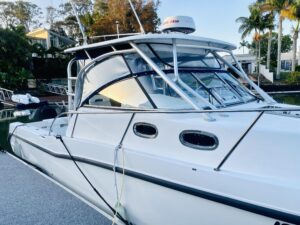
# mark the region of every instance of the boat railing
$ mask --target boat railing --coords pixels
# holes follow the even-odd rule
[[[91,112],[86,112],[71,110],[67,112],[63,112],[56,116],[52,121],[50,127],[49,125],[49,130],[48,135],[50,136],[53,130],[52,129],[57,119],[64,116],[68,116],[70,117],[73,115],[94,115],[117,114],[147,114],[151,113],[160,114],[207,114],[211,115],[215,113],[220,113],[218,114],[226,115],[226,113],[278,113],[283,112],[279,115],[292,116],[296,117],[300,119],[300,107],[273,108],[269,107],[268,108],[250,109],[230,109],[196,110],[171,110],[149,109],[132,109],[132,108],[117,110],[112,108],[106,107],[90,107],[95,108],[106,110],[107,111]],[[291,115],[291,112],[299,112],[299,113]],[[211,123],[217,120],[209,120]],[[76,126],[76,119],[73,128]]]
[[[11,100],[11,98],[14,93],[13,91],[8,89],[2,88],[0,86],[0,103],[1,101],[4,102],[10,102]]]
[[[67,87],[68,86],[58,84],[50,83],[43,83],[41,84],[43,88],[46,92],[57,94],[60,95],[67,95],[68,92]]]
[[[203,109],[210,108],[214,110],[217,110],[215,106],[209,102],[203,97],[197,93],[192,89],[183,81],[182,81],[178,75],[177,51],[177,47],[191,47],[199,49],[204,49],[208,50],[218,59],[231,69],[242,78],[246,80],[251,87],[260,95],[269,106],[271,106],[277,102],[249,79],[249,78],[238,63],[232,52],[232,51],[225,49],[208,46],[178,44],[174,38],[173,43],[174,71],[176,82],[169,78],[159,66],[134,42],[129,42],[132,48],[124,50],[116,50],[112,45],[112,51],[98,56],[95,58],[91,58],[91,57],[86,49],[83,49],[88,59],[88,63],[80,70],[76,77],[72,76],[72,71],[71,69],[73,64],[79,60],[74,59],[69,62],[68,69],[68,89],[67,94],[68,96],[69,110],[77,109],[82,101],[80,91],[75,99],[75,91],[73,87],[73,81],[77,81],[77,77],[83,81],[88,70],[97,64],[101,60],[117,54],[123,54],[130,53],[134,52],[138,54],[162,79],[168,85],[184,100],[193,108],[197,111]],[[217,52],[226,52],[230,54],[234,60],[238,64],[238,68],[236,68],[228,62],[221,57]],[[206,110],[203,112],[207,112],[203,116],[208,120],[213,120],[210,115]],[[197,103],[185,90],[186,90],[198,99]],[[79,87],[79,91],[81,90]]]
[[[14,115],[14,109],[7,109],[3,110],[0,110],[0,121],[5,121],[12,120],[16,118]]]

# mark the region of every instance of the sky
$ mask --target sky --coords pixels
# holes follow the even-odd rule
[[[199,36],[217,39],[229,42],[234,44],[238,47],[241,40],[241,34],[238,33],[239,24],[234,21],[241,16],[249,16],[248,6],[256,0],[161,0],[161,4],[158,12],[159,16],[162,20],[168,16],[174,16],[181,15],[193,17],[196,25],[196,31],[194,34]],[[42,8],[51,5],[55,7],[62,3],[66,2],[68,0],[29,0]],[[291,32],[291,22],[285,21],[284,24],[284,28],[283,32],[286,34]],[[237,49],[236,53],[241,53],[243,49]],[[248,41],[251,41],[252,36],[249,36]]]

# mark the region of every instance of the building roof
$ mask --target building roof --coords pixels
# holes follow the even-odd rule
[[[144,34],[127,37],[112,40],[103,42],[76,47],[65,50],[66,53],[70,53],[79,51],[84,50],[95,49],[112,45],[118,44],[122,44],[130,42],[139,43],[159,43],[172,44],[172,39],[177,39],[177,44],[196,45],[200,45],[205,47],[209,47],[218,48],[231,51],[236,49],[236,46],[232,44],[226,42],[208,38],[194,36],[190,35],[175,33],[168,34]]]

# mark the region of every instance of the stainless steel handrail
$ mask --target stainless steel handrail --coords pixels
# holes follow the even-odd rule
[[[91,112],[83,112],[73,111],[65,112],[61,113],[54,118],[49,128],[49,132],[48,135],[50,135],[52,131],[52,128],[56,120],[61,117],[65,115],[91,115],[112,114],[130,114],[134,113],[139,114],[137,113],[144,114],[149,113],[170,114],[186,114],[207,113],[235,113],[264,112],[299,112],[300,114],[300,107],[297,107],[293,108],[265,108],[255,109],[229,110],[231,109],[223,110],[225,109],[217,110],[164,110],[154,109],[136,110],[132,109],[124,110],[123,111],[110,108],[100,108],[103,109],[109,110],[111,111]],[[98,108],[100,107],[96,107],[94,108]]]

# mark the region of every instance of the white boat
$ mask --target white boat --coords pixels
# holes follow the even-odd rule
[[[71,107],[66,117],[61,117],[28,124],[14,123],[10,125],[11,145],[15,154],[39,168],[50,177],[106,214],[120,224],[178,225],[185,224],[218,224],[261,225],[300,224],[300,109],[295,106],[279,104],[249,79],[233,55],[234,45],[221,41],[173,32],[169,33],[140,35],[72,48],[65,51],[75,56],[68,66],[69,84],[69,103]],[[79,64],[81,69],[76,78],[71,75],[71,67]],[[224,53],[231,55],[237,65],[232,65],[223,59]],[[73,96],[71,81],[76,79],[76,88]],[[247,81],[249,89],[241,84],[239,80]]]

